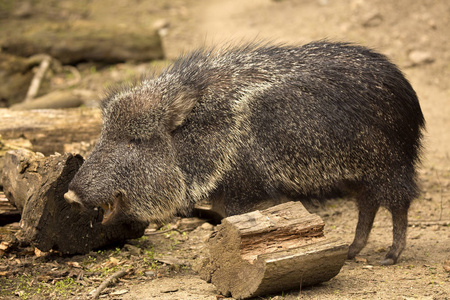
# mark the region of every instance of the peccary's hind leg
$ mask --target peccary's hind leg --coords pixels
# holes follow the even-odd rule
[[[392,265],[396,263],[400,255],[404,249],[406,245],[406,234],[408,222],[407,215],[408,211],[408,207],[401,207],[399,208],[390,208],[391,213],[393,222],[393,243],[390,249],[385,257],[381,262],[382,265]]]
[[[366,195],[360,195],[357,199],[357,204],[359,209],[359,213],[357,226],[355,236],[353,241],[349,248],[348,259],[354,258],[365,246],[367,242],[373,223],[376,214],[379,208],[380,204],[372,199],[366,197]]]

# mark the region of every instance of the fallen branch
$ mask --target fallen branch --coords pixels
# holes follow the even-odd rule
[[[175,231],[181,234],[183,234],[183,232],[177,229],[173,228],[174,229],[169,229],[160,231],[156,231],[152,232],[146,230],[144,234],[144,235],[148,236],[151,235],[155,235],[164,234],[170,232]]]
[[[445,226],[450,226],[450,220],[443,220],[431,221],[427,221],[423,220],[425,221],[409,221],[409,222],[408,226],[412,227],[413,226],[432,226],[436,225]]]
[[[63,66],[63,70],[66,71],[70,72],[73,76],[75,78],[67,82],[67,86],[71,86],[77,84],[81,81],[81,75],[77,68],[73,67],[74,66],[66,65],[68,66]]]
[[[24,102],[28,102],[35,98],[38,92],[43,78],[50,65],[51,59],[53,59],[49,56],[44,54],[42,56],[42,61],[32,80],[26,96]]]
[[[123,277],[127,272],[123,270],[121,270],[116,272],[104,280],[101,285],[97,288],[93,294],[92,298],[94,299],[98,299],[101,292],[112,283],[119,278]]]
[[[51,92],[45,95],[38,97],[31,101],[15,104],[10,107],[10,110],[15,111],[41,109],[49,109],[72,108],[79,107],[85,103],[85,102],[94,100],[97,96],[94,92],[86,90],[75,90],[62,90]]]

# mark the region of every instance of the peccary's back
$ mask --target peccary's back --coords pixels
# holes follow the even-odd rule
[[[159,79],[169,82],[173,73],[181,84],[194,90],[197,102],[183,124],[174,132],[180,163],[188,175],[186,180],[192,187],[191,196],[195,198],[220,186],[222,181],[238,181],[261,185],[268,189],[282,191],[288,194],[320,194],[329,190],[343,181],[371,181],[381,183],[406,170],[414,174],[420,146],[421,131],[424,121],[416,94],[401,72],[383,56],[365,48],[341,43],[315,42],[298,48],[271,46],[250,46],[214,52],[199,52],[181,59]]]

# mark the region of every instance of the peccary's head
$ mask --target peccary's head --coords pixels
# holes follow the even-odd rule
[[[179,126],[195,104],[195,98],[181,88],[173,92],[167,86],[156,81],[147,80],[137,85],[113,92],[102,102],[103,125],[100,138],[96,146],[73,179],[65,196],[66,201],[82,208],[96,209],[102,208],[105,213],[103,222],[116,220],[130,219],[143,221],[162,220],[171,216],[178,211],[185,209],[187,205],[185,199],[186,189],[184,176],[177,164],[177,159],[171,133]]]

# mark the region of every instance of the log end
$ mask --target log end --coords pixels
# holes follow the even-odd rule
[[[224,219],[210,238],[208,242],[209,256],[203,263],[199,269],[199,273],[202,278],[214,284],[220,293],[240,299],[270,294],[316,284],[329,280],[338,274],[345,261],[348,249],[348,245],[338,240],[330,240],[323,235],[324,224],[320,217],[309,213],[300,202],[288,202],[260,211],[256,211]]]
[[[57,250],[65,254],[83,254],[98,248],[127,239],[137,238],[143,235],[148,223],[130,221],[105,225],[101,223],[103,216],[101,211],[95,210],[80,211],[73,207],[64,199],[64,195],[67,191],[70,182],[83,163],[83,158],[79,155],[73,155],[69,153],[62,155],[55,155],[47,157],[28,151],[17,150],[8,152],[5,158],[5,166],[3,173],[5,195],[14,200],[18,207],[22,207],[20,226],[21,230],[17,233],[17,237],[20,241],[32,244],[42,251]]]

